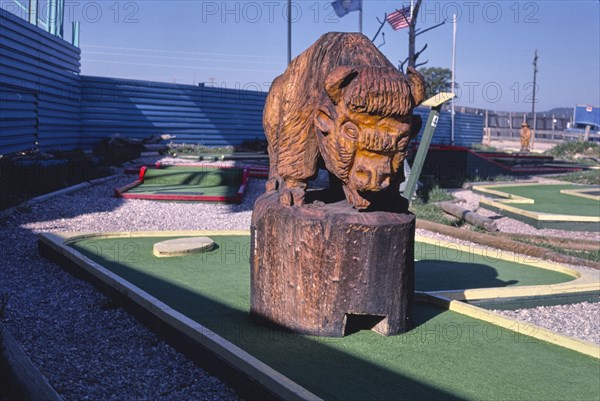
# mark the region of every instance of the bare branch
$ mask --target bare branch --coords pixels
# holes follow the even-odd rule
[[[385,46],[386,41],[385,40],[385,34],[386,33],[382,32],[382,36],[383,42],[378,46],[376,47],[381,48],[384,44]]]
[[[425,61],[421,63],[416,64],[415,67],[416,68],[417,68],[424,65],[428,63],[428,60]]]
[[[414,57],[415,63],[416,61],[420,55],[420,54],[424,52],[428,46],[428,44],[425,44],[421,50],[416,52],[414,56]]]
[[[441,26],[445,24],[446,21],[444,21],[438,24],[428,28],[424,30],[420,30],[415,31],[415,36],[421,35],[422,34],[426,32]]]
[[[377,20],[380,24],[379,28],[376,33],[372,40],[373,43],[383,28],[385,24],[387,16],[387,13],[384,13],[384,16],[383,21],[378,18],[377,19]]]
[[[409,60],[409,57],[408,57],[403,60],[405,61],[401,61],[398,68],[400,71],[400,72],[404,73],[404,67]]]

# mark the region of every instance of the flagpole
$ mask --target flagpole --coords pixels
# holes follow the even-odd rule
[[[453,35],[452,58],[452,73],[451,92],[454,93],[455,91],[455,74],[456,52],[456,34],[457,30],[456,17],[456,13],[453,16]],[[451,145],[454,145],[455,140],[455,102],[452,98],[451,105]]]
[[[359,10],[359,32],[362,33],[363,31],[363,14],[362,3],[361,6]]]
[[[288,32],[287,51],[288,55],[287,53],[288,64],[292,63],[291,62],[292,56],[292,32],[291,11],[291,0],[288,0],[287,20],[288,24]]]

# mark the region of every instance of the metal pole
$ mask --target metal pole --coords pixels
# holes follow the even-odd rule
[[[431,143],[433,134],[437,125],[442,104],[439,105],[434,107],[433,106],[430,112],[421,141],[411,169],[411,173],[402,196],[411,203],[416,189],[416,185],[421,173],[428,150]]]
[[[359,10],[359,32],[362,33],[363,31],[363,14],[362,5],[361,3],[361,8]]]
[[[58,1],[57,6],[57,37],[58,35],[61,39],[63,38],[64,30],[64,0],[56,0]]]
[[[538,55],[537,54],[537,50],[536,48],[535,52],[533,64],[534,69],[533,82],[533,87],[532,106],[533,122],[533,126],[531,138],[531,150],[533,150],[534,142],[535,144],[536,122],[535,105],[536,99],[535,101],[536,89],[536,76],[538,71],[537,66]]]
[[[292,55],[292,32],[291,11],[291,0],[288,0],[287,20],[288,24],[288,41],[287,45],[288,55],[288,64],[291,63]]]
[[[73,21],[72,24],[72,42],[73,46],[78,47],[79,47],[80,41],[80,22],[78,21]]]
[[[37,25],[38,15],[38,0],[29,0],[28,19],[29,23],[34,24],[32,25]]]
[[[456,33],[457,29],[456,20],[456,13],[453,16],[453,37],[452,60],[452,73],[451,92],[455,94],[455,73],[456,51]],[[455,141],[455,101],[456,100],[452,99],[451,104],[451,145],[454,145]]]
[[[440,93],[422,103],[423,106],[431,106],[431,110],[428,117],[417,153],[414,160],[411,172],[402,195],[406,199],[411,203],[415,192],[417,182],[420,176],[429,147],[439,119],[439,115],[443,104],[454,97],[454,93]]]
[[[53,35],[56,35],[57,29],[56,30],[57,24],[57,0],[49,0],[49,7],[48,28],[48,32]]]
[[[484,128],[485,145],[490,147],[491,143],[491,133],[489,127],[489,119],[488,110],[486,109],[485,111]]]

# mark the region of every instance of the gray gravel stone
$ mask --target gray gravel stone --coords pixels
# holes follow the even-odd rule
[[[111,300],[99,292],[90,284],[65,273],[59,266],[38,256],[35,234],[41,232],[72,231],[201,230],[249,230],[253,202],[264,190],[264,180],[251,179],[243,203],[235,205],[200,203],[176,203],[112,198],[114,188],[130,183],[136,178],[131,175],[120,175],[113,180],[73,193],[59,196],[18,211],[0,220],[0,293],[11,294],[6,324],[33,361],[66,400],[146,400],[150,399],[173,400],[232,400],[238,398],[234,392],[162,341]],[[561,318],[539,317],[553,330],[579,335],[589,333],[598,338],[598,326],[591,323],[598,320],[598,304],[578,307],[572,306],[560,314]],[[419,233],[441,239],[449,239],[420,229]],[[180,163],[179,158],[162,161]],[[156,159],[146,159],[145,163],[152,163]],[[522,312],[537,316],[537,312]]]
[[[600,345],[600,303],[583,302],[569,305],[543,306],[531,309],[520,309],[513,311],[496,310],[495,312],[505,316],[511,317],[524,322],[544,327],[568,336],[574,337],[595,343]]]
[[[263,192],[264,180],[251,179],[243,204],[235,205],[158,202],[112,198],[114,188],[133,181],[136,176],[122,175],[114,180],[72,194],[62,195],[32,206],[29,212],[14,213],[0,223],[0,293],[11,295],[5,324],[21,344],[27,354],[65,399],[116,400],[234,400],[238,398],[234,392],[172,348],[88,283],[66,273],[57,265],[38,256],[35,233],[53,231],[99,231],[249,229],[251,210],[255,198]]]

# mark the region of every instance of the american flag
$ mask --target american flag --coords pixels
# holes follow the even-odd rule
[[[389,23],[394,30],[397,30],[408,27],[411,19],[410,14],[410,7],[408,6],[389,14],[386,18],[387,22]]]

